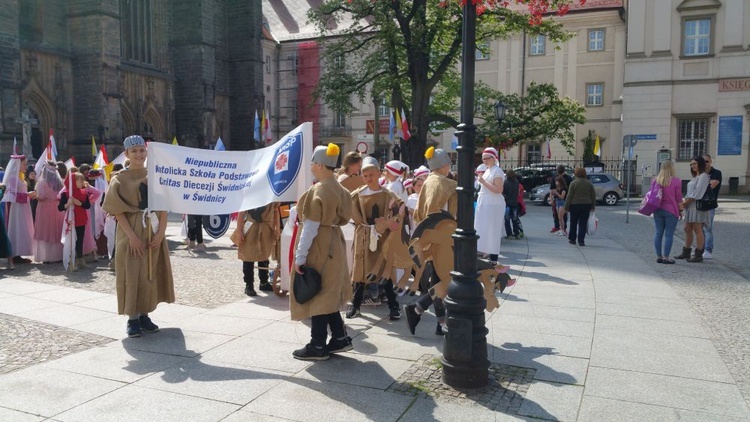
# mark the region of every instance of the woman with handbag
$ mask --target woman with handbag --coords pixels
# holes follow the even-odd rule
[[[675,264],[674,260],[669,258],[672,246],[674,233],[678,220],[681,216],[680,207],[680,203],[682,202],[681,181],[675,174],[674,163],[670,160],[665,160],[661,165],[659,173],[656,178],[652,181],[652,190],[658,187],[662,190],[661,203],[658,209],[654,211],[653,215],[655,227],[654,244],[657,257],[657,263],[670,264]]]
[[[296,274],[290,294],[291,320],[298,321],[311,318],[311,341],[304,347],[293,352],[293,357],[300,360],[318,361],[328,359],[331,353],[345,352],[353,349],[351,338],[347,335],[339,309],[353,297],[346,257],[345,241],[341,227],[349,223],[352,212],[352,203],[349,191],[340,185],[333,175],[340,151],[336,143],[318,147],[313,151],[311,170],[317,183],[307,190],[300,198],[297,208],[301,232],[295,252],[294,267]],[[332,339],[326,344],[329,327]],[[318,282],[320,287],[309,288]]]
[[[709,222],[709,212],[698,210],[697,205],[697,201],[702,200],[709,185],[709,177],[705,170],[705,161],[703,157],[699,155],[692,158],[690,165],[690,169],[693,179],[688,183],[686,196],[679,206],[685,211],[684,217],[685,223],[684,229],[685,233],[685,243],[681,254],[675,257],[675,259],[687,259],[687,262],[703,262],[704,242],[703,225]],[[693,240],[695,237],[696,247],[694,255],[691,257]]]

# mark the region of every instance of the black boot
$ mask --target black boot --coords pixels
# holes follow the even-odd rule
[[[696,249],[693,257],[687,259],[687,262],[692,262],[690,263],[697,262],[702,262],[703,260],[703,256],[704,250],[702,249]]]
[[[691,254],[692,250],[693,249],[684,247],[682,248],[682,252],[680,255],[673,257],[676,259],[689,259],[691,258]]]

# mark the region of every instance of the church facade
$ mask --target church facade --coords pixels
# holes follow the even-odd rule
[[[12,150],[14,136],[20,152],[25,141],[37,159],[47,144],[49,135],[54,133],[60,158],[76,156],[79,162],[90,162],[92,136],[98,145],[105,144],[111,155],[120,151],[122,138],[131,134],[139,134],[150,140],[169,142],[176,136],[179,144],[194,147],[210,147],[220,136],[229,149],[248,149],[255,146],[252,140],[254,111],[263,107],[262,15],[260,2],[240,0],[184,0],[171,2],[154,0],[0,0],[0,160],[5,163]]]

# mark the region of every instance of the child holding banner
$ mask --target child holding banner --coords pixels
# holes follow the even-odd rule
[[[334,143],[327,146],[318,146],[313,150],[311,170],[314,177],[318,182],[307,190],[301,197],[297,206],[301,232],[296,248],[294,269],[300,275],[307,266],[317,271],[321,277],[321,289],[315,296],[301,304],[295,299],[294,288],[290,289],[290,307],[292,320],[298,321],[311,317],[311,341],[304,347],[293,352],[293,358],[314,361],[327,360],[331,353],[345,352],[353,349],[351,338],[346,334],[343,320],[339,311],[340,307],[348,301],[352,294],[346,257],[346,249],[344,237],[341,227],[349,223],[351,216],[351,201],[349,192],[338,183],[333,173],[340,153],[339,147]],[[326,344],[329,327],[332,339]]]
[[[125,138],[124,144],[126,157],[130,160],[129,167],[113,176],[103,204],[103,209],[116,217],[117,223],[115,258],[118,313],[128,315],[127,330],[128,337],[139,337],[143,331],[150,332],[157,332],[160,328],[152,322],[148,315],[160,302],[173,303],[175,299],[174,286],[168,247],[165,237],[167,225],[167,211],[154,212],[148,208],[147,170],[145,166],[147,151],[144,139],[136,134]]]
[[[243,274],[245,285],[245,295],[250,296],[257,296],[254,286],[254,264],[258,261],[259,291],[274,291],[269,281],[269,258],[275,245],[280,239],[280,216],[278,203],[271,203],[265,206],[238,213],[237,226],[231,237],[232,241],[238,246],[238,257],[243,263]],[[249,228],[244,227],[249,224]]]

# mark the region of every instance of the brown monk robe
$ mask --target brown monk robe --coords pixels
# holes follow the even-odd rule
[[[352,277],[352,283],[365,283],[367,274],[373,269],[372,267],[382,249],[386,227],[379,224],[376,229],[381,236],[377,242],[377,247],[375,251],[370,250],[371,225],[375,225],[376,219],[385,217],[389,210],[389,206],[393,200],[398,205],[402,202],[395,194],[384,188],[379,191],[373,192],[366,186],[362,186],[351,193],[352,211],[352,219],[355,225]]]
[[[367,280],[367,275],[372,272],[377,273],[379,269],[373,268],[383,248],[387,229],[383,223],[391,205],[400,206],[402,202],[394,193],[383,187],[376,191],[366,185],[351,193],[352,211],[352,218],[355,224],[355,230],[353,246],[353,258],[352,281],[355,291],[351,308],[347,311],[346,318],[353,318],[358,316],[360,307],[364,298],[365,284],[379,282],[377,279]],[[384,286],[389,308],[393,312],[392,316],[395,320],[400,317],[399,306],[393,288],[392,282],[387,282]],[[377,241],[375,251],[370,248],[373,234],[370,227],[374,225],[377,233],[381,235]]]
[[[141,257],[132,256],[129,245],[129,239],[123,227],[123,222],[119,218],[115,241],[115,260],[118,313],[133,316],[152,312],[159,302],[174,303],[175,297],[172,270],[169,257],[168,245],[165,238],[161,240],[161,245],[150,251],[153,280],[149,281],[149,273],[148,268],[149,252],[146,247]],[[148,243],[148,230],[152,229],[143,225],[143,210],[147,201],[147,168],[129,168],[116,174],[112,179],[104,200],[103,209],[111,215],[123,214],[136,235],[144,244]],[[159,223],[166,225],[166,212],[160,212]]]
[[[427,215],[445,210],[455,217],[457,214],[457,182],[433,171],[427,178],[424,183],[414,213],[414,219],[417,224],[425,219]]]
[[[332,177],[314,185],[302,195],[297,206],[300,225],[300,234],[306,220],[319,222],[320,226],[309,250],[306,265],[321,273],[322,287],[319,293],[304,304],[298,304],[294,297],[293,289],[290,289],[290,304],[292,320],[298,321],[318,315],[330,314],[336,312],[351,299],[352,293],[347,262],[344,237],[340,226],[348,224],[351,217],[351,202],[349,192],[340,185],[335,178]],[[332,256],[329,260],[329,250]]]
[[[239,212],[237,220],[237,227],[230,238],[238,247],[238,257],[243,263],[243,277],[246,285],[245,292],[248,296],[257,296],[254,287],[254,264],[258,261],[258,267],[260,290],[265,291],[274,290],[269,282],[269,257],[275,249],[276,242],[279,241],[280,227],[279,204],[274,202],[268,205],[247,211]],[[246,233],[242,233],[246,221],[252,223]]]

